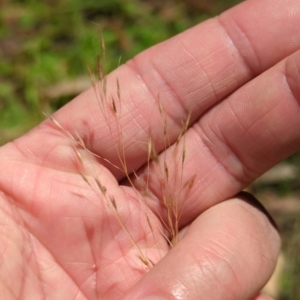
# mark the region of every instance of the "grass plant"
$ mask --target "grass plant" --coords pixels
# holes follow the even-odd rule
[[[135,255],[144,267],[149,269],[156,264],[147,254],[147,249],[143,249],[135,239],[134,234],[127,226],[124,218],[128,217],[119,212],[118,200],[101,179],[95,168],[90,168],[91,162],[96,159],[101,163],[108,165],[123,173],[127,183],[133,190],[136,198],[140,203],[146,224],[159,253],[158,233],[166,241],[170,248],[176,245],[178,241],[181,214],[184,208],[184,200],[188,197],[196,179],[196,175],[191,176],[187,181],[184,174],[186,153],[185,134],[190,124],[191,113],[189,113],[187,119],[182,121],[182,129],[173,145],[169,135],[168,120],[158,94],[157,101],[157,109],[161,118],[161,135],[163,139],[163,146],[159,154],[156,145],[156,140],[152,135],[150,126],[146,143],[138,140],[132,142],[143,149],[147,158],[146,164],[142,168],[147,170],[145,176],[139,176],[139,170],[129,171],[121,121],[122,117],[122,89],[118,77],[114,83],[109,83],[105,70],[106,51],[103,37],[101,35],[101,55],[97,58],[96,73],[90,69],[89,71],[93,88],[98,102],[98,106],[106,126],[112,137],[117,136],[118,143],[114,145],[115,156],[119,159],[116,163],[89,150],[83,140],[77,132],[73,133],[66,130],[53,116],[45,114],[66,137],[70,141],[76,158],[78,174],[97,196],[100,202],[105,204],[109,214],[113,215],[127,238],[135,249]],[[148,184],[155,175],[162,193],[161,200],[152,194]],[[151,208],[158,218],[161,225],[155,229],[150,214]],[[159,201],[158,206],[150,204]],[[167,154],[167,149],[172,152]]]

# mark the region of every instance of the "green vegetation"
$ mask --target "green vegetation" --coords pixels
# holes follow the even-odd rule
[[[70,91],[68,95],[49,96],[47,92],[56,84],[74,80],[88,75],[87,66],[95,65],[96,56],[99,51],[99,35],[102,30],[107,49],[107,60],[110,64],[106,66],[109,71],[116,67],[121,56],[123,62],[127,60],[143,50],[180,32],[216,13],[233,3],[201,1],[197,3],[198,7],[191,8],[187,3],[176,1],[145,1],[133,0],[71,1],[67,0],[61,1],[38,1],[29,0],[25,1],[12,1],[2,4],[0,11],[0,144],[12,139],[26,131],[42,120],[41,110],[53,111],[76,95],[78,91]]]

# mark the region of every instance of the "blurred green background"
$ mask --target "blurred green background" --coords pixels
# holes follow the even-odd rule
[[[53,112],[90,85],[88,66],[94,66],[100,48],[99,35],[102,30],[107,50],[107,72],[117,67],[120,55],[123,63],[139,52],[231,7],[241,1],[235,0],[86,0],[56,0],[38,1],[28,0],[18,1],[0,0],[0,145],[19,136],[44,119],[41,111]],[[279,225],[283,239],[283,264],[280,280],[276,284],[277,299],[300,299],[300,288],[298,283],[300,276],[300,205],[299,199],[300,184],[299,177],[300,154],[290,158],[248,188],[265,204]]]
[[[89,85],[88,72],[88,66],[94,66],[99,49],[99,34],[102,29],[107,50],[107,72],[116,67],[120,56],[124,62],[143,50],[180,32],[207,18],[224,10],[236,1],[227,1],[193,0],[185,1],[163,0],[90,0],[82,1],[78,0],[18,1],[0,0],[0,135],[0,143],[7,141],[26,131],[40,121],[43,117],[41,110],[51,111],[56,109],[76,95],[84,87]]]

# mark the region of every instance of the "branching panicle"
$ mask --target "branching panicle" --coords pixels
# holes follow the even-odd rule
[[[108,85],[108,78],[105,72],[105,43],[101,34],[101,55],[97,59],[97,76],[89,69],[91,79],[102,117],[110,133],[116,135],[118,141],[114,150],[119,162],[113,163],[108,159],[90,151],[85,144],[83,139],[77,132],[73,134],[64,129],[54,117],[47,115],[56,126],[72,141],[74,150],[80,166],[78,173],[82,179],[96,194],[114,216],[128,238],[136,249],[136,256],[146,268],[154,267],[154,263],[144,252],[134,238],[134,234],[127,228],[119,210],[115,196],[101,181],[99,176],[94,169],[94,174],[85,173],[86,160],[96,157],[113,167],[123,172],[141,204],[144,208],[145,218],[149,229],[158,248],[159,246],[157,235],[159,234],[164,237],[170,246],[174,246],[178,241],[178,236],[180,229],[180,219],[183,211],[184,203],[189,196],[196,179],[196,174],[186,180],[185,165],[187,154],[185,135],[190,125],[191,113],[188,114],[187,118],[182,124],[181,130],[177,138],[171,137],[168,124],[168,119],[158,93],[157,100],[159,114],[161,118],[162,129],[161,133],[162,139],[160,147],[155,142],[152,136],[150,126],[147,144],[145,155],[147,160],[146,166],[146,180],[139,176],[139,172],[135,170],[129,172],[122,124],[121,119],[122,104],[121,99],[121,88],[118,76],[115,82],[116,86],[113,93]],[[150,183],[152,179],[158,179],[160,192],[160,208],[154,208],[163,228],[154,227],[148,212],[154,209],[148,207],[149,200],[157,202],[157,198],[151,193]],[[82,151],[87,154],[82,156]],[[134,181],[138,187],[135,186]]]

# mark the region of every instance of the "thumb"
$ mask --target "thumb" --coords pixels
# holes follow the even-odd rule
[[[258,207],[257,202],[253,197],[244,194],[221,203],[209,209],[203,213],[192,223],[179,242],[160,262],[143,277],[122,300],[149,300],[162,299],[169,300],[179,299],[212,300],[216,299],[231,300],[251,299],[255,297],[270,277],[274,269],[279,251],[280,243],[279,236],[275,228],[271,223],[268,216]],[[256,296],[255,300],[262,300],[262,295]]]

